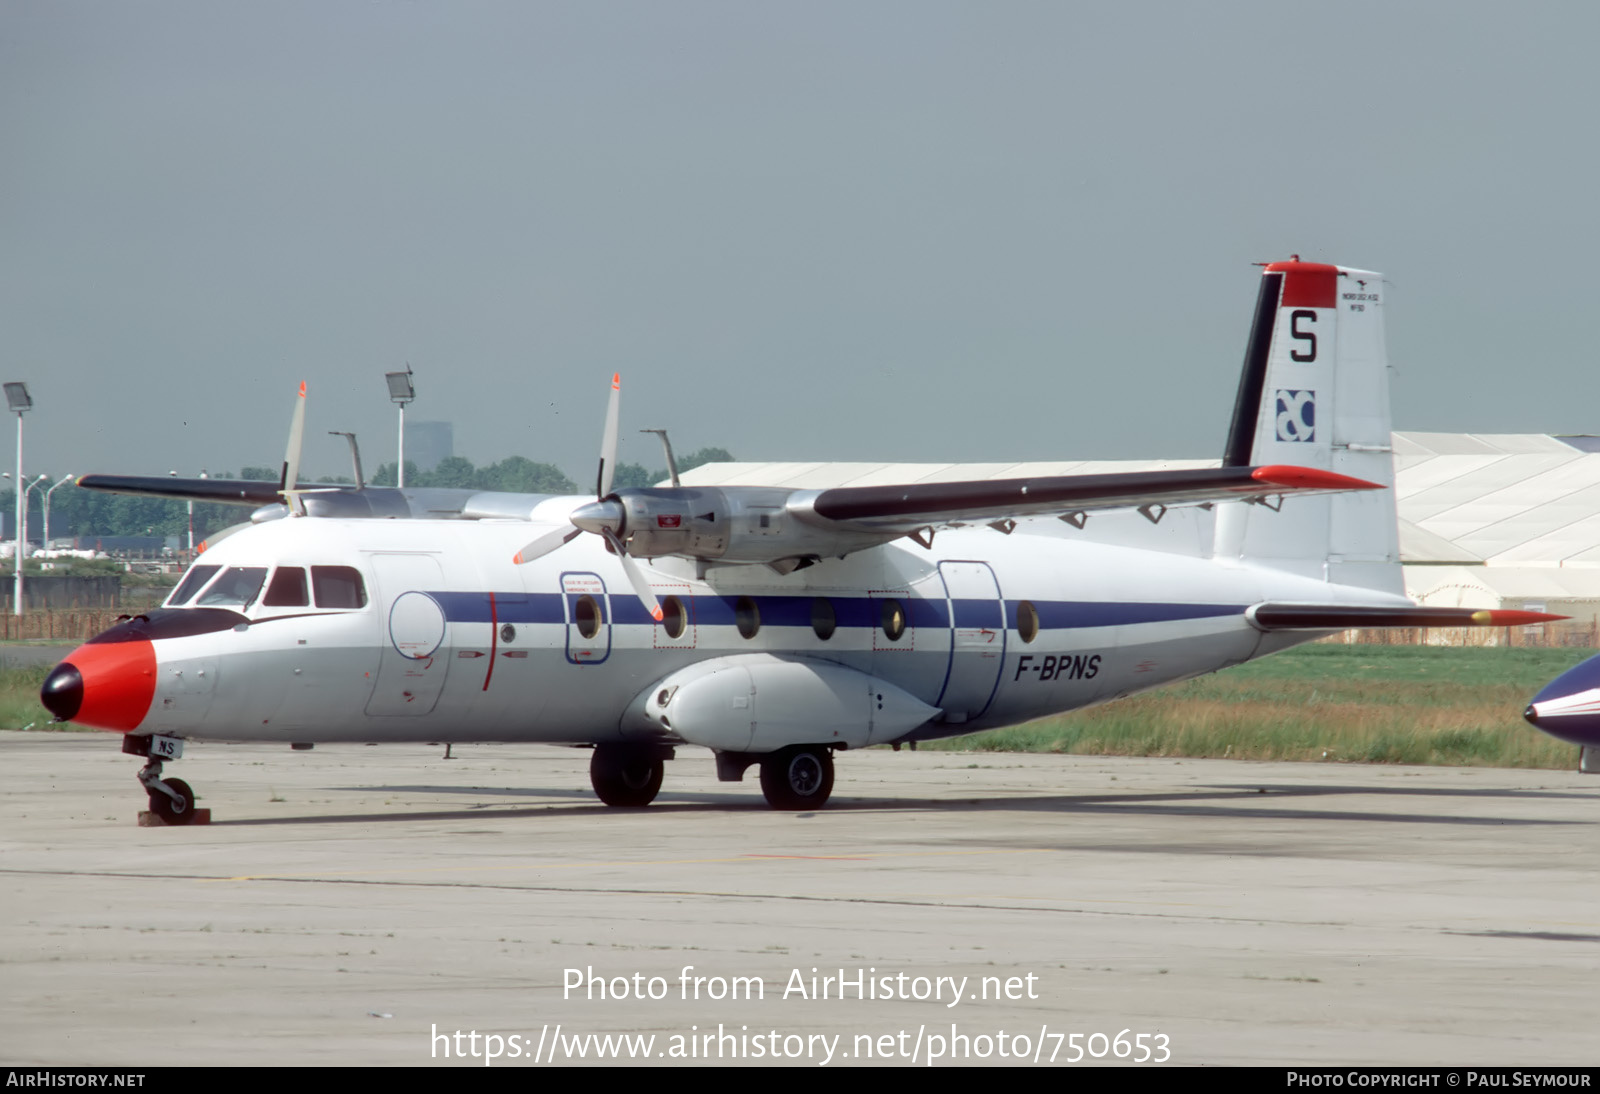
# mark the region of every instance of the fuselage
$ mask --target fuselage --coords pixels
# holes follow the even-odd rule
[[[604,744],[673,736],[641,714],[658,684],[695,665],[754,656],[847,668],[893,687],[930,709],[924,721],[892,730],[894,739],[925,739],[1014,724],[1223,668],[1316,637],[1316,633],[1264,633],[1247,622],[1246,609],[1259,602],[1390,603],[1395,598],[1251,565],[1109,546],[1049,535],[964,529],[941,532],[930,550],[906,539],[782,575],[760,565],[719,566],[697,576],[694,563],[665,558],[643,567],[666,618],[651,619],[600,538],[586,535],[532,564],[515,566],[511,558],[530,535],[527,522],[286,519],[249,528],[204,553],[162,611],[121,624],[67,658],[80,677],[72,720],[128,733],[249,741],[524,741]],[[877,743],[883,733],[837,739]],[[829,725],[817,725],[816,741],[829,741]]]

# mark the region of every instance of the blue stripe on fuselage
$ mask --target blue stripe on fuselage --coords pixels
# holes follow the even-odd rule
[[[1038,615],[1041,629],[1062,630],[1166,622],[1243,614],[1244,605],[1141,602],[1031,601]],[[488,592],[429,592],[452,623],[566,623],[562,593],[495,593],[492,617]],[[753,596],[763,626],[811,627],[813,596]],[[830,597],[839,627],[878,628],[884,597],[834,597]],[[695,624],[709,626],[734,626],[737,597],[681,596]],[[942,629],[951,625],[947,601],[902,597],[897,598],[907,612],[911,627]],[[954,601],[956,627],[998,626],[1001,621],[998,601],[965,599]],[[655,625],[639,599],[626,592],[613,592],[610,597],[614,625]],[[1016,629],[1019,600],[1005,601],[1005,626]]]

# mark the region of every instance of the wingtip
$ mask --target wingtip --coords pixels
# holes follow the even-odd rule
[[[1256,480],[1274,485],[1311,490],[1358,490],[1383,489],[1381,484],[1325,470],[1289,465],[1264,465],[1254,469],[1250,476]]]
[[[1547,613],[1509,609],[1486,609],[1474,612],[1471,617],[1474,624],[1492,626],[1525,626],[1565,620],[1568,616]]]

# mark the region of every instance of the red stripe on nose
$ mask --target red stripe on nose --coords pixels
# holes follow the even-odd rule
[[[76,669],[81,678],[81,699],[71,721],[96,728],[126,732],[136,729],[144,720],[152,704],[156,682],[156,662],[153,646],[148,640],[89,644],[80,647],[64,662]]]

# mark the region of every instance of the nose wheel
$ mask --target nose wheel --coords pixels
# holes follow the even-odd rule
[[[149,795],[150,810],[169,825],[185,825],[191,823],[195,816],[195,795],[187,783],[177,778],[162,780],[157,777],[147,781],[144,776],[149,767],[140,772],[140,781],[145,784]],[[153,765],[156,769],[155,775],[159,777],[161,765],[157,763]]]
[[[180,826],[193,823],[197,815],[195,793],[185,781],[177,778],[162,779],[164,759],[176,759],[182,755],[182,742],[176,738],[162,736],[142,737],[127,735],[123,741],[123,752],[145,757],[149,761],[138,773],[138,779],[148,794],[150,811],[168,825]]]

